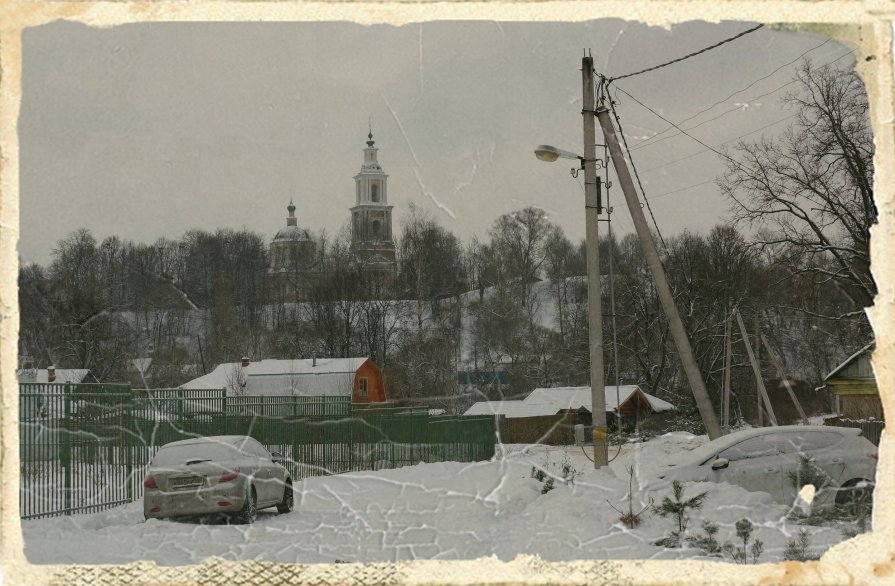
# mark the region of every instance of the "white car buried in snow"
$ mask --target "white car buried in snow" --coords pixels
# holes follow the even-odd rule
[[[817,490],[814,502],[822,506],[834,504],[841,507],[857,502],[869,504],[872,494],[878,455],[877,447],[861,435],[861,429],[826,426],[802,426],[794,425],[748,429],[724,436],[674,458],[656,472],[660,481],[687,481],[725,483],[741,486],[747,490],[768,493],[777,501],[789,505],[795,502],[801,486],[814,483]]]
[[[275,506],[280,514],[292,511],[294,495],[288,471],[281,465],[282,457],[276,453],[272,455],[256,440],[247,436],[213,436],[169,443],[162,447],[153,458],[144,482],[144,515],[146,519],[155,518],[198,516],[224,513],[243,523],[254,523],[259,509]]]

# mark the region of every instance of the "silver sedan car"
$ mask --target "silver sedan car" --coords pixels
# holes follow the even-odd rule
[[[173,442],[165,445],[158,451],[150,464],[148,474],[144,480],[144,514],[146,518],[185,517],[224,513],[242,523],[254,523],[258,510],[276,506],[279,513],[289,513],[293,508],[294,496],[291,479],[278,452],[271,454],[256,440],[247,436],[214,436]]]
[[[806,426],[794,425],[748,429],[723,436],[689,452],[677,455],[658,470],[658,480],[669,482],[673,480],[726,483],[742,486],[746,490],[766,492],[779,502],[790,505],[796,501],[800,485],[818,483],[815,499],[819,505],[833,505],[840,507],[857,503],[868,503],[872,496],[878,453],[878,448],[861,435],[861,429],[826,426]]]

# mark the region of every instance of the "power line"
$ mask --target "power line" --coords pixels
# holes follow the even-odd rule
[[[778,67],[766,75],[753,81],[746,86],[734,92],[729,95],[687,118],[678,123],[683,124],[701,115],[726,102],[736,95],[745,91],[762,81],[769,78],[784,68],[791,65],[802,58],[809,53],[818,49],[829,43],[832,39],[829,38],[821,43],[803,52],[794,59]],[[651,140],[656,137],[671,129],[671,127],[669,127],[647,140]]]
[[[762,28],[764,24],[759,25],[707,47],[674,60],[642,70],[608,79],[611,81],[631,77],[659,69],[675,63],[677,63],[716,48]]]
[[[650,215],[666,254],[670,254],[667,245],[655,218],[638,173],[625,137],[619,118],[615,109],[615,105],[611,97],[608,101],[610,106],[611,111],[615,120],[630,163],[648,211]]]
[[[703,181],[699,183],[680,188],[672,191],[666,192],[656,195],[651,196],[651,199],[655,199],[674,194],[679,192],[688,190],[696,187],[715,182],[715,179],[708,179],[710,180]]]
[[[651,137],[635,145],[632,149],[635,150],[656,144],[664,140],[678,136],[679,133],[672,134],[659,138],[655,137],[665,133],[673,127],[683,132],[685,132],[676,125],[667,120],[671,126]],[[716,120],[724,116],[741,110],[741,107],[735,107],[721,113],[714,117],[687,128],[687,130],[692,130],[698,127]],[[765,93],[748,99],[750,101],[770,95],[803,79],[800,75],[795,79],[773,89]],[[854,53],[856,50],[851,50],[820,67],[827,67],[840,60]],[[679,123],[682,124],[688,120],[692,119],[692,117]],[[616,90],[625,91],[620,88],[616,86]]]
[[[741,166],[739,162],[736,161],[727,155],[721,152],[685,131],[676,124],[672,122],[660,114],[655,110],[642,102],[620,87],[617,89],[626,95],[637,103],[651,112],[656,116],[675,127],[682,133],[722,157],[730,161],[736,165]]]
[[[715,147],[721,146],[740,139],[773,126],[790,119],[795,118],[798,114],[793,114],[780,119],[776,121],[718,144]],[[660,169],[681,161],[686,160],[710,151],[710,149],[703,149],[694,153],[644,170],[644,173]]]

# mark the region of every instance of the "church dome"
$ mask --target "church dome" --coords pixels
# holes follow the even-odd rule
[[[288,225],[278,231],[274,238],[274,242],[290,241],[294,242],[301,241],[310,241],[311,238],[308,232],[304,229],[297,226]]]

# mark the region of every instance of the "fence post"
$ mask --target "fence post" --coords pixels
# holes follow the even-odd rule
[[[226,435],[229,434],[229,422],[228,399],[225,388],[224,390],[223,388],[222,393],[222,435]]]
[[[61,458],[64,470],[64,497],[63,508],[66,515],[71,515],[71,497],[72,485],[71,462],[71,442],[70,431],[73,427],[71,423],[71,385],[64,385],[63,390],[63,411],[62,442]]]
[[[184,421],[183,400],[183,390],[178,388],[176,398],[177,396],[177,413],[178,419],[179,433],[182,437],[184,435],[185,427]]]
[[[128,402],[125,411],[125,420],[124,424],[125,434],[125,452],[127,476],[127,499],[132,502],[134,498],[133,490],[134,480],[133,451],[134,437],[136,434],[136,427],[133,409],[134,405],[134,397],[133,390],[128,387]]]

